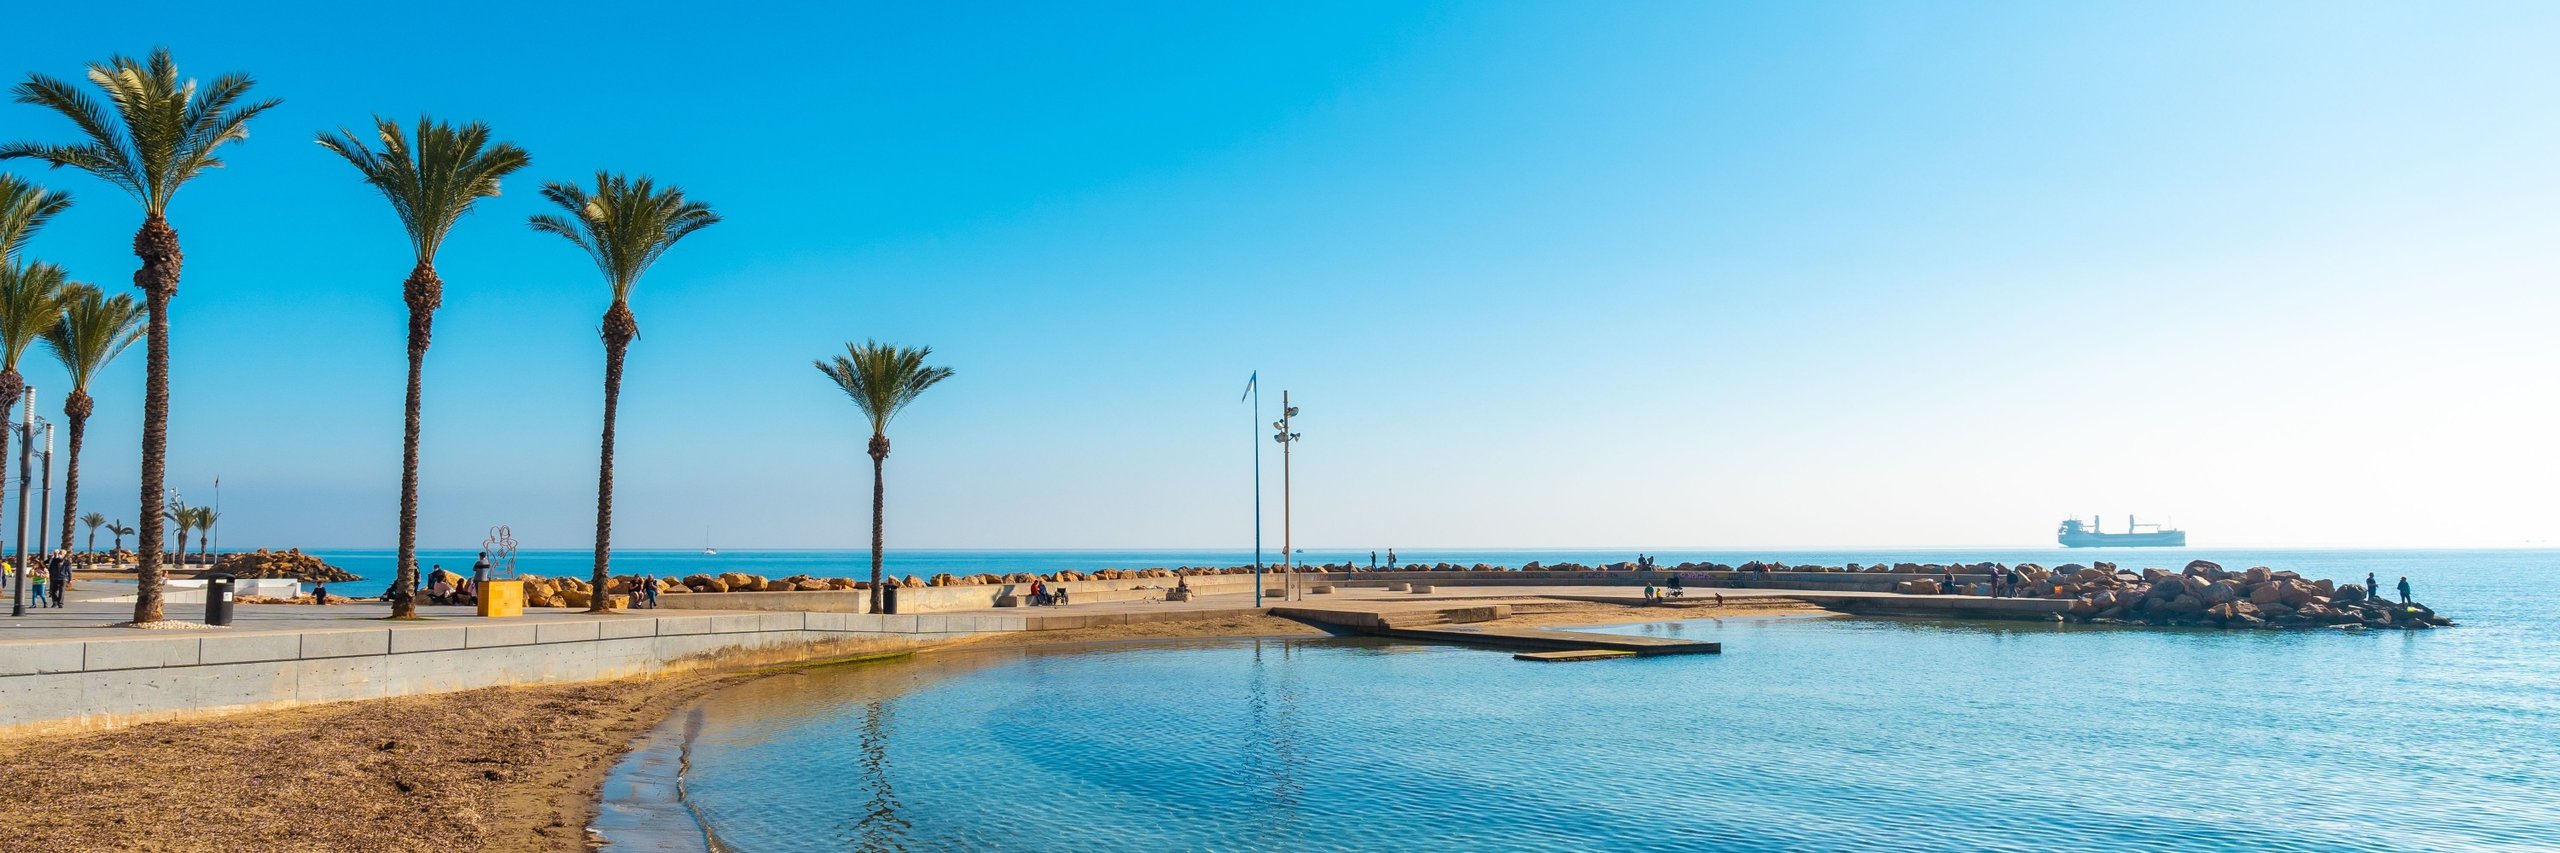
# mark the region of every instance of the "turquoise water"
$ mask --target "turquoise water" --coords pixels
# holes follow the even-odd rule
[[[845,850],[2550,850],[2560,834],[2560,617],[2552,614],[2560,553],[2520,552],[2296,552],[2263,562],[2320,576],[2410,575],[2423,597],[2465,627],[2429,632],[2215,632],[1798,617],[1687,621],[1603,629],[1721,639],[1726,654],[1555,665],[1514,662],[1504,653],[1344,639],[1199,641],[927,655],[913,662],[815,671],[754,682],[713,695],[692,710],[691,798],[725,843],[740,851]]]

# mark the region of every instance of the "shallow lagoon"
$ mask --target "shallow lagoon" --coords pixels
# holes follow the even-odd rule
[[[2414,633],[2172,631],[1804,617],[1707,620],[1612,628],[1723,640],[1727,654],[1556,665],[1515,662],[1496,652],[1333,639],[1211,641],[932,654],[912,662],[814,671],[741,685],[694,707],[689,796],[726,844],[738,850],[1407,850],[2502,850],[2549,849],[2560,814],[2560,622],[2533,582],[2552,578],[2549,552],[2473,552],[2431,572],[2401,554],[2376,569],[2422,577],[2421,594],[2466,627]],[[2308,573],[2345,578],[2350,566],[2294,564]]]

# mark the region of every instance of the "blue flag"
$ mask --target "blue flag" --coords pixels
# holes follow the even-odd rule
[[[1240,402],[1251,396],[1258,382],[1258,371],[1254,371],[1249,377],[1248,383],[1242,395],[1240,395]]]

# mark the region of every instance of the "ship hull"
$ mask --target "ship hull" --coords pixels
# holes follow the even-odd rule
[[[2084,532],[2059,533],[2058,540],[2062,546],[2074,548],[2103,547],[2183,547],[2187,544],[2184,531],[2160,531],[2162,532],[2113,534]]]

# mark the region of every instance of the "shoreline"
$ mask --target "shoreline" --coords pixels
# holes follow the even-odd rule
[[[62,851],[322,846],[385,851],[586,850],[605,778],[640,739],[687,703],[718,689],[795,670],[893,657],[1016,647],[1135,643],[1194,638],[1316,638],[1328,632],[1277,616],[1241,614],[1206,619],[980,636],[901,653],[858,655],[572,684],[494,687],[457,692],[319,704],[54,736],[34,735],[0,740],[0,798],[45,805],[16,820],[15,838],[32,848]],[[1819,608],[1790,600],[1736,599],[1721,607],[1706,603],[1661,607],[1575,602],[1510,620],[1522,626],[1625,624],[1722,616],[1831,615]]]

